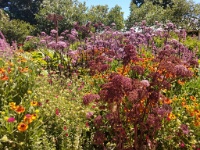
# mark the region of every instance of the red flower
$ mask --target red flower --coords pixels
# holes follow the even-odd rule
[[[57,116],[61,113],[60,112],[58,108],[56,108],[55,112]]]

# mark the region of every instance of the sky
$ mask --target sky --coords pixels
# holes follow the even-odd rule
[[[129,10],[130,12],[129,8],[131,0],[79,0],[80,2],[84,2],[84,1],[86,2],[86,6],[90,8],[92,5],[108,5],[109,8],[111,8],[115,6],[115,5],[119,5],[122,9],[122,10],[124,13],[124,17],[126,20],[129,15]],[[200,0],[192,0],[196,3],[200,3]]]

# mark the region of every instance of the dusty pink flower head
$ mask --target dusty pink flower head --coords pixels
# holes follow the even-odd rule
[[[93,115],[95,113],[91,112],[87,112],[86,117],[88,119],[90,119]]]
[[[151,85],[150,84],[148,80],[142,80],[141,83],[145,86],[147,87]]]
[[[15,120],[15,118],[13,117],[9,117],[11,118],[8,118],[7,122],[14,122]]]

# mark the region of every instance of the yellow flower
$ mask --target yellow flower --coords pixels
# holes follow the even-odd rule
[[[27,92],[28,94],[32,94],[32,91],[28,90]]]
[[[18,124],[20,125],[17,126],[17,129],[21,132],[23,132],[27,130],[28,129],[28,125],[22,122]]]
[[[37,116],[36,114],[32,114],[32,119],[35,120]]]
[[[170,120],[172,120],[176,119],[176,116],[172,113],[170,113],[169,116],[168,116]]]
[[[14,102],[10,102],[9,105],[12,110],[14,110],[16,107],[16,103]]]
[[[39,113],[39,110],[37,109],[36,108],[35,113]]]
[[[30,105],[33,106],[38,106],[38,102],[36,101],[31,101]]]
[[[1,114],[4,115],[6,113],[3,111],[1,111]]]
[[[5,118],[3,119],[7,121],[9,117],[5,116],[7,117],[3,117]]]

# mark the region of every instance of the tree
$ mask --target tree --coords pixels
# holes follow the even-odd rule
[[[97,6],[93,6],[88,10],[87,15],[88,22],[89,21],[93,22],[91,23],[96,23],[100,22],[107,25],[108,23],[107,24],[108,20],[108,9],[109,11],[108,5],[95,5]]]
[[[121,12],[121,7],[117,5],[113,8],[111,8],[111,9],[108,13],[107,18],[108,16],[108,20],[107,25],[112,25],[110,24],[115,23],[115,28],[118,30],[120,30],[124,28],[124,23],[123,12]]]
[[[200,14],[200,9],[199,5],[194,3],[193,1],[181,0],[173,0],[173,6],[171,7],[166,7],[166,8],[161,5],[157,5],[153,4],[151,0],[147,0],[149,1],[145,1],[145,3],[138,8],[136,4],[132,3],[131,2],[130,10],[130,14],[127,20],[126,21],[126,26],[129,28],[133,26],[136,22],[140,22],[145,19],[148,25],[153,25],[155,21],[162,22],[160,23],[165,23],[168,21],[170,21],[176,24],[178,26],[176,27],[187,28],[185,29],[191,28],[192,24],[198,25],[199,24],[194,22],[198,22]]]
[[[163,7],[165,10],[167,7],[168,6],[172,7],[173,3],[173,1],[171,0],[147,0],[147,1],[141,0],[132,0],[132,4],[133,2],[135,4],[139,7],[146,2],[149,1],[150,1],[155,5],[159,5]]]
[[[132,4],[133,3],[139,7],[144,3],[144,0],[132,0]]]
[[[6,12],[2,9],[0,9],[0,21],[5,22],[3,21],[8,21],[9,19],[9,17],[7,13],[4,13]]]
[[[166,10],[161,7],[162,6],[157,5],[153,5],[153,3],[149,1],[148,1],[141,5],[141,7],[136,7],[138,6],[133,3],[131,4],[130,9],[130,14],[128,18],[125,22],[126,22],[126,26],[128,29],[132,27],[136,23],[141,22],[145,19],[148,25],[152,25],[156,22],[154,21],[164,22],[168,19],[169,19],[167,14],[166,16]]]
[[[86,17],[86,12],[87,8],[85,5],[85,3],[81,3],[77,1],[79,0],[50,0],[52,1],[47,0],[43,0],[43,2],[41,5],[40,10],[36,15],[36,19],[38,23],[37,27],[39,28],[39,31],[44,31],[48,33],[50,32],[50,30],[54,28],[54,26],[53,22],[49,21],[46,17],[50,14],[56,14],[62,16],[63,18],[62,20],[58,22],[59,26],[59,31],[61,32],[67,29],[71,29],[74,23],[75,22],[79,22],[79,24],[84,24],[87,22]]]
[[[0,8],[4,9],[9,15],[10,17],[10,19],[19,19],[28,22],[32,24],[36,24],[35,15],[39,10],[39,7],[43,0],[0,0]]]

